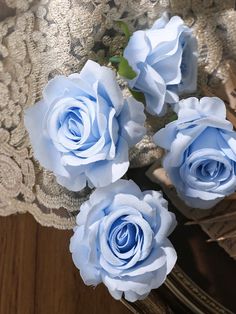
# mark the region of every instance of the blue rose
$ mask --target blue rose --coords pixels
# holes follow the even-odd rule
[[[179,100],[178,95],[183,93],[195,91],[196,87],[197,71],[197,43],[196,39],[193,35],[191,29],[186,26],[181,18],[177,16],[172,17],[169,21],[167,14],[163,14],[163,16],[155,22],[151,29],[145,30],[141,30],[134,32],[129,41],[127,46],[124,51],[124,56],[128,61],[130,65],[138,75],[132,80],[127,81],[131,89],[144,93],[147,111],[151,114],[157,115],[161,115],[165,113],[166,109],[165,103],[173,104]]]
[[[223,101],[216,97],[204,97],[200,101],[196,98],[192,97],[179,102],[178,107],[178,119],[170,123],[163,129],[157,132],[154,136],[155,143],[168,151],[163,161],[163,165],[172,182],[175,186],[179,195],[186,203],[192,207],[205,209],[213,206],[226,196],[232,194],[236,189],[236,134],[233,130],[232,124],[226,120],[226,110]]]
[[[156,191],[148,191],[142,192],[139,188],[133,181],[120,180],[107,187],[97,189],[91,194],[90,199],[81,206],[80,212],[77,217],[77,226],[74,230],[74,234],[71,239],[70,248],[75,265],[80,270],[80,274],[85,284],[90,285],[96,285],[102,282],[106,285],[114,299],[120,299],[123,295],[129,301],[133,302],[139,299],[146,297],[151,290],[159,287],[165,280],[167,275],[172,269],[176,261],[176,253],[171,243],[167,238],[173,230],[176,224],[175,216],[167,210],[167,202],[162,196],[162,194]]]
[[[48,83],[43,93],[43,100],[25,111],[25,125],[29,133],[35,157],[46,169],[53,171],[56,176],[58,183],[73,191],[78,191],[84,188],[87,183],[92,187],[105,186],[117,180],[124,175],[129,166],[128,148],[140,141],[145,132],[144,124],[145,118],[143,105],[132,98],[124,99],[121,91],[116,81],[116,74],[110,69],[89,60],[79,74],[73,74],[68,77],[62,76],[57,76]]]

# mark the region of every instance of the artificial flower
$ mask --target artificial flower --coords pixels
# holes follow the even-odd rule
[[[150,114],[159,115],[163,115],[166,110],[166,103],[173,104],[179,101],[178,95],[184,93],[189,93],[195,91],[196,87],[197,71],[197,42],[190,28],[186,26],[181,18],[177,16],[173,16],[169,21],[168,14],[163,14],[163,16],[155,22],[151,29],[135,31],[131,37],[124,51],[124,56],[137,75],[132,80],[128,80],[129,87],[134,90],[144,93],[146,104],[146,109]]]
[[[78,191],[84,188],[87,184],[91,187],[99,187],[108,185],[122,177],[129,167],[129,159],[128,154],[129,148],[141,140],[145,132],[144,124],[145,118],[143,105],[132,98],[124,99],[121,90],[116,81],[116,74],[110,69],[89,60],[79,74],[73,74],[69,76],[57,76],[49,81],[43,92],[43,99],[25,112],[25,125],[28,130],[35,157],[41,165],[55,174],[58,183],[73,191]]]
[[[159,287],[165,280],[167,275],[172,269],[176,261],[176,253],[171,243],[167,238],[174,229],[176,222],[174,214],[168,211],[167,206],[167,202],[163,197],[161,193],[156,191],[149,191],[141,192],[140,188],[132,181],[120,180],[107,187],[97,189],[91,195],[88,201],[83,204],[77,217],[77,225],[74,230],[74,234],[71,239],[70,248],[75,265],[80,270],[80,274],[83,280],[86,285],[96,285],[103,282],[107,287],[112,296],[116,299],[120,299],[123,295],[129,301],[133,302],[139,299],[145,298],[151,290]]]
[[[226,118],[226,110],[224,102],[220,99],[216,97],[205,97],[199,100],[196,98],[192,97],[183,100],[177,105],[178,119],[170,123],[154,135],[154,140],[157,145],[164,148],[167,152],[163,161],[163,165],[170,179],[174,185],[180,197],[191,207],[206,209],[212,207],[224,197],[233,193],[236,189],[236,132],[233,131],[233,126]]]

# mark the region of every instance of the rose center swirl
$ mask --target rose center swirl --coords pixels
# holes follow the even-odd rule
[[[199,166],[196,171],[196,174],[198,178],[204,180],[206,177],[207,179],[208,180],[213,180],[218,177],[220,179],[221,174],[222,174],[225,169],[225,168],[224,164],[218,161],[214,160],[209,160],[211,161],[206,161],[199,165]]]
[[[138,243],[142,242],[143,236],[143,232],[141,228],[136,224],[126,221],[126,216],[123,216],[116,220],[112,225],[110,231],[108,240],[110,248],[115,255],[129,252],[130,251],[136,247]]]
[[[193,188],[196,188],[200,190],[206,190],[204,191],[215,189],[223,184],[227,184],[231,179],[234,172],[234,162],[217,151],[213,149],[201,149],[194,152],[186,159],[184,164],[180,168],[180,176],[187,184]]]

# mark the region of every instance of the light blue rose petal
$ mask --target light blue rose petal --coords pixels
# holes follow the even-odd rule
[[[177,16],[173,16],[170,20],[165,26],[164,28],[160,29],[150,29],[146,31],[146,34],[151,44],[151,48],[154,50],[156,48],[161,52],[161,56],[163,56],[169,53],[175,47],[177,42],[178,42],[178,38],[185,29],[187,30],[187,27],[183,25],[183,20]]]
[[[83,188],[86,184],[92,188],[97,181],[99,186],[108,185],[123,176],[129,167],[128,151],[130,144],[134,145],[140,140],[144,133],[144,115],[142,105],[138,104],[134,110],[125,108],[131,122],[127,118],[118,120],[123,108],[133,104],[132,100],[125,101],[120,88],[116,80],[115,72],[92,61],[88,61],[80,74],[73,74],[68,77],[62,76],[57,76],[48,83],[43,93],[44,99],[42,108],[37,105],[27,110],[25,119],[36,157],[45,168],[54,172],[60,184],[74,191]]]
[[[181,99],[183,100],[179,101],[178,106],[178,111],[177,111],[179,115],[179,112],[181,112],[181,110],[189,109],[189,110],[193,109],[191,110],[197,111],[198,109],[198,107],[200,112],[202,110],[199,108],[199,104],[200,102],[198,98],[196,97],[189,97],[185,99]]]
[[[182,59],[181,68],[183,72],[181,83],[178,86],[178,90],[180,94],[186,93],[190,93],[195,92],[197,88],[197,84],[198,58],[197,47],[198,49],[196,38],[192,36],[188,36],[186,40],[187,42],[183,52]],[[188,65],[191,64],[191,66]]]
[[[137,241],[135,250],[135,254],[125,266],[121,268],[125,269],[129,269],[132,267],[139,261],[139,262],[145,259],[150,253],[153,243],[153,232],[148,223],[143,217],[140,217],[136,215],[126,215],[128,216],[124,219],[128,222],[135,225],[141,229],[140,232],[142,232],[140,241]],[[126,258],[125,254],[118,254],[116,255],[121,259],[123,255],[126,260]],[[139,252],[137,255],[136,251],[141,251],[141,255]],[[145,237],[142,236],[145,235]]]
[[[109,292],[114,299],[119,300],[122,298],[123,292],[124,291],[114,290],[109,290],[108,288]]]
[[[109,196],[109,203],[111,204],[113,200],[115,195],[120,193],[125,194],[130,194],[139,198],[142,197],[142,193],[139,187],[131,180],[124,180],[120,179],[119,181],[115,182],[112,184],[112,188],[108,186],[98,189],[95,190],[90,197],[90,201],[92,205],[96,205],[102,202],[102,200],[106,199],[108,194]],[[111,209],[110,206],[109,206],[108,210],[110,213]]]
[[[137,74],[133,80],[128,80],[129,87],[144,93],[148,113],[155,115],[162,115],[165,111],[165,103],[173,104],[179,100],[178,95],[185,92],[192,92],[196,89],[197,73],[197,42],[192,33],[192,30],[186,26],[181,18],[177,16],[172,17],[169,21],[166,13],[161,18],[156,21],[151,29],[134,32],[124,52],[124,56]]]
[[[181,68],[182,56],[183,50],[180,44],[178,44],[178,47],[176,51],[173,55],[169,56],[162,60],[158,62],[153,64],[152,66],[164,80],[167,86],[168,85],[172,85],[179,84],[181,81],[182,77]]]
[[[119,130],[119,126],[116,116],[115,118],[116,113],[114,109],[112,108],[109,115],[108,122],[108,127],[110,143],[109,146],[110,146],[109,153],[107,157],[108,160],[111,160],[115,158],[116,150],[116,144],[118,140]],[[123,123],[122,126],[124,125]]]
[[[144,113],[144,108],[143,104],[137,101],[132,97],[127,98],[125,102],[123,109],[120,114],[118,120],[121,127],[122,125],[121,131],[121,135],[127,142],[129,146],[130,147],[134,145],[140,141],[145,134],[147,129],[143,126],[145,121],[146,117]]]
[[[167,88],[165,98],[165,102],[169,104],[173,107],[173,105],[179,101],[179,97],[176,92],[174,87],[173,89],[171,85],[171,89],[170,86],[167,86]],[[173,110],[174,112],[174,109]]]
[[[217,198],[221,198],[222,196],[222,194],[216,192],[215,194],[213,191],[211,191],[197,190],[190,187],[186,186],[186,188],[184,192],[186,196],[191,197],[199,198],[204,200],[207,201],[211,201],[216,199]]]
[[[116,181],[125,174],[129,167],[128,148],[127,142],[121,138],[120,138],[117,146],[116,157],[111,161],[100,161],[90,166],[88,170],[87,168],[86,174],[94,186],[98,187],[102,187],[107,185],[111,182],[115,182]]]
[[[159,269],[165,265],[167,259],[165,254],[163,254],[163,251],[161,247],[154,247],[150,255],[139,265],[139,263],[135,268],[135,266],[130,269],[127,270],[122,273],[122,276],[126,276],[133,277],[143,275],[148,272],[152,272],[158,269]]]
[[[167,124],[164,128],[160,129],[157,133],[154,134],[153,139],[154,143],[159,146],[167,150],[170,150],[170,148],[173,142],[176,138],[177,134],[177,126],[175,122],[174,122]]]
[[[162,243],[162,246],[161,246],[165,253],[167,257],[166,261],[167,271],[167,275],[171,272],[173,268],[176,263],[177,259],[177,254],[171,242],[166,238]]]
[[[137,74],[138,77],[139,71],[137,64],[145,62],[145,61],[150,51],[150,43],[146,35],[145,31],[140,31],[133,32],[133,34],[130,38],[128,43],[125,49],[124,50],[124,56],[128,61],[130,65]],[[136,81],[136,78],[135,78],[129,82],[131,88],[133,87]]]
[[[149,205],[148,201],[147,203],[145,196],[143,199],[143,195],[141,195],[141,199],[135,195],[128,194],[124,192],[120,192],[115,195],[113,200],[110,206],[109,210],[114,211],[115,211],[117,207],[130,206],[128,207],[137,209],[140,214],[148,221],[151,226],[152,222],[156,220],[156,215],[155,217],[156,209],[156,208]],[[161,202],[161,199],[157,201]]]
[[[102,279],[104,283],[108,288],[110,290],[117,290],[124,291],[126,298],[126,292],[132,291],[138,294],[137,295],[137,296],[141,296],[145,294],[145,295],[153,289],[159,288],[161,284],[165,281],[166,277],[166,266],[159,268],[157,271],[146,273],[144,277],[143,275],[132,277],[127,276],[124,281],[123,278],[118,279],[120,278],[117,277],[113,278],[111,277],[107,274],[102,274]]]
[[[76,231],[72,237],[70,243],[70,250],[73,254],[72,253],[72,258],[75,265],[80,268],[80,274],[84,282],[88,285],[96,285],[100,283],[101,281],[101,276],[100,271],[96,268],[98,267],[93,267],[89,262],[88,264],[89,258],[89,248],[84,242],[84,228],[85,227],[81,226]]]
[[[193,208],[202,209],[208,209],[213,207],[218,203],[224,198],[224,196],[218,197],[214,199],[210,200],[201,199],[196,197],[191,198],[184,194],[180,193],[179,192],[179,196],[183,199],[184,199],[185,203],[189,206]]]
[[[93,225],[101,222],[101,221],[105,216],[106,214],[103,209],[110,205],[110,201],[108,198],[100,201],[98,204],[94,205],[91,204],[90,200],[87,201],[81,205],[79,214],[77,215],[76,219],[76,223],[78,226],[85,225],[86,231],[88,231],[90,225]]]
[[[81,173],[76,175],[71,175],[67,177],[57,175],[56,178],[58,183],[63,186],[67,188],[68,190],[76,192],[81,190],[86,187],[86,177],[84,173],[82,171]]]
[[[148,276],[138,276],[141,277],[136,279],[127,277],[125,281],[121,278],[117,277],[111,277],[106,273],[102,274],[102,278],[103,282],[108,288],[110,290],[120,290],[125,292],[128,291],[134,291],[138,294],[141,295],[152,289],[150,283]]]
[[[213,150],[219,151],[221,150],[219,144],[218,140],[217,142],[217,137],[219,133],[218,129],[211,127],[207,127],[201,134],[201,136],[198,136],[193,142],[189,148],[189,155],[194,152],[198,152],[199,150],[204,149],[210,154],[212,148]],[[206,144],[207,142],[207,146]]]
[[[156,231],[155,237],[155,241],[159,244],[163,242],[165,238],[169,236],[173,231],[175,228],[177,223],[176,222],[175,215],[171,212],[167,211],[160,207],[159,210],[159,214],[158,216],[160,220],[159,228]]]
[[[143,298],[138,294],[134,291],[126,291],[125,294],[125,299],[130,302],[134,302],[138,300],[142,300]],[[145,294],[144,297],[148,295],[149,294]]]
[[[203,97],[202,99],[201,97],[197,110],[198,110],[208,115],[212,116],[217,117],[222,120],[225,118],[226,118],[226,108],[224,103],[220,98],[216,97]]]
[[[152,29],[159,29],[164,28],[169,21],[169,16],[167,12],[164,12],[160,18],[155,21],[152,27]]]
[[[71,80],[68,78],[64,76],[56,76],[56,77],[50,80],[46,86],[43,91],[43,97],[46,102],[50,104],[54,102],[64,96],[67,97],[67,96],[76,98],[78,96],[90,96],[88,95],[95,97],[95,93],[94,92],[87,83],[85,83],[81,80],[78,82],[72,79]]]
[[[164,105],[165,98],[166,88],[164,81],[162,78],[153,68],[146,64],[140,64],[139,66],[140,70],[140,74],[137,80],[135,87],[140,91],[144,92],[144,94],[146,102],[146,110],[151,114],[155,114],[162,115],[165,113],[166,109]]]
[[[115,72],[108,68],[100,65],[94,61],[88,60],[83,68],[80,73],[80,78],[85,81],[89,81],[93,86],[97,85],[97,94],[103,97],[107,101],[113,106],[116,110],[118,114],[122,108],[123,104],[123,95],[116,80]]]
[[[182,130],[176,135],[176,139],[173,142],[170,150],[172,154],[171,155],[169,160],[171,168],[172,167],[176,167],[181,165],[183,161],[184,157],[184,154],[186,150],[194,141],[205,129],[207,127],[203,126],[195,126],[195,127],[187,129]]]
[[[218,144],[221,148],[221,149],[225,154],[227,157],[236,162],[236,133],[234,132],[227,133],[223,131],[217,133],[217,138]]]
[[[68,176],[68,172],[65,169],[61,164],[61,154],[55,148],[52,143],[50,139],[43,135],[43,121],[48,109],[48,105],[44,101],[40,101],[32,107],[27,109],[25,112],[24,121],[25,126],[29,133],[31,143],[33,147],[34,155],[37,160],[40,161],[41,165],[47,169],[54,171],[58,175]]]
[[[163,197],[162,193],[158,191],[148,190],[143,192],[143,201],[150,205],[151,211],[142,211],[142,214],[144,218],[148,221],[151,226],[154,233],[155,235],[160,226],[161,220],[159,216],[163,209],[164,211],[168,210],[168,203]]]
[[[80,269],[82,278],[86,284],[91,284],[96,285],[102,281],[108,288],[112,296],[117,299],[123,296],[128,300],[133,302],[139,299],[146,297],[151,290],[157,288],[162,284],[173,267],[176,260],[176,254],[170,242],[165,239],[163,234],[169,234],[173,228],[175,217],[170,215],[167,210],[167,203],[162,197],[161,193],[154,191],[149,191],[142,193],[139,188],[133,181],[120,180],[108,186],[95,190],[88,201],[81,206],[81,211],[77,218],[79,226],[74,229],[75,234],[72,238],[70,247],[75,265]],[[166,213],[168,222],[164,223]],[[169,217],[173,219],[173,223],[169,222]],[[157,241],[159,230],[161,235]],[[156,237],[154,240],[154,231]],[[163,241],[160,240],[163,235]],[[153,220],[151,224],[148,222]]]
[[[71,166],[78,166],[91,164],[97,162],[101,160],[103,161],[106,157],[109,149],[109,147],[105,146],[105,141],[104,137],[101,137],[95,144],[84,150],[80,150],[76,151],[73,153],[64,153],[62,157],[61,158],[61,162],[66,166],[70,165]]]
[[[147,29],[146,34],[151,44],[152,48],[152,50],[148,57],[148,61],[150,65],[152,65],[156,63],[173,55],[174,55],[179,47],[179,41],[180,37],[184,31],[190,32],[189,31],[189,30],[185,25],[184,27],[182,19],[178,24],[173,23],[172,24],[174,16],[170,21],[172,23],[168,23],[164,29],[154,30],[148,30]]]

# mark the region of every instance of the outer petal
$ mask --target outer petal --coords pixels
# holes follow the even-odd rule
[[[104,284],[108,287],[109,291],[114,291],[115,290],[122,291],[125,293],[125,297],[127,296],[125,292],[135,292],[136,294],[137,299],[132,298],[132,302],[136,301],[136,300],[150,292],[152,288],[153,289],[160,287],[161,284],[165,281],[166,277],[166,265],[165,265],[159,269],[158,270],[153,272],[147,273],[144,275],[133,277],[129,277],[128,275],[125,279],[121,278],[111,278],[108,274],[104,273],[102,275],[102,280]]]
[[[128,61],[130,65],[137,74],[137,77],[130,81],[129,82],[131,88],[134,86],[140,72],[137,66],[138,63],[145,62],[145,61],[150,51],[151,47],[148,39],[145,32],[140,30],[133,33],[125,49],[124,50],[124,56]]]
[[[218,134],[218,138],[217,138],[219,146],[220,146],[222,150],[228,158],[235,161],[236,163],[236,133],[234,132],[230,132],[220,131]]]
[[[127,142],[129,146],[130,147],[138,143],[146,133],[146,129],[144,126],[145,119],[146,117],[144,113],[144,108],[143,104],[137,101],[132,97],[129,97],[125,102],[123,109],[120,114],[119,118],[119,122],[121,130],[121,135]]]
[[[168,204],[167,202],[158,191],[143,191],[144,195],[145,195],[144,199],[152,208],[156,208],[156,217],[152,219],[156,221],[157,221],[156,226],[154,230],[155,234],[155,241],[161,245],[164,240],[172,233],[176,226],[177,222],[175,216],[172,212],[168,211]]]
[[[96,62],[88,60],[80,73],[80,78],[84,80],[84,81],[88,81],[94,86],[95,83],[98,82],[98,87],[99,95],[105,99],[110,100],[110,104],[116,109],[117,113],[119,113],[123,106],[123,95],[119,86],[116,80],[115,72],[108,68],[109,67],[101,66]]]
[[[122,193],[123,194],[131,194],[136,197],[141,198],[142,197],[142,193],[138,186],[131,180],[126,180],[120,179],[112,184],[102,188],[96,189],[90,196],[90,201],[92,205],[95,205],[100,203],[105,199],[110,199],[110,204],[111,204],[113,200],[115,195]]]
[[[189,146],[193,143],[196,138],[206,129],[206,126],[195,126],[195,127],[187,129],[182,130],[182,131],[177,133],[176,139],[172,143],[168,161],[170,167],[176,167],[181,165],[184,159],[184,155]]]
[[[167,260],[166,257],[165,253],[161,247],[153,247],[152,251],[148,257],[141,263],[136,266],[133,267],[122,272],[121,276],[127,276],[131,277],[140,276],[145,276],[145,274],[151,272],[155,271],[159,269],[165,265]]]
[[[169,21],[169,16],[167,12],[164,12],[160,18],[155,21],[152,27],[152,29],[159,29],[164,28]]]
[[[88,243],[85,242],[84,237],[84,227],[82,226],[77,228],[74,234],[71,239],[70,244],[70,250],[72,254],[72,258],[74,263],[79,270],[80,270],[80,274],[85,284],[90,285],[96,285],[100,283],[101,281],[100,271],[96,266],[98,265],[92,265],[89,261],[89,256],[91,249],[91,248]]]
[[[35,158],[39,161],[42,166],[58,175],[68,176],[68,172],[66,170],[62,165],[61,160],[61,154],[55,148],[50,139],[45,136],[43,132],[43,122],[49,106],[43,101],[37,103],[32,107],[26,109],[24,119],[25,127],[29,133],[31,144],[32,144]]]
[[[90,199],[83,203],[80,209],[80,211],[76,218],[76,222],[78,226],[85,226],[85,232],[88,232],[90,226],[102,221],[105,216],[105,210],[106,206],[109,206],[109,198],[105,199],[104,199],[99,203],[95,205],[91,204]]]
[[[179,101],[177,105],[176,103],[176,111],[178,115],[178,118],[185,121],[189,121],[187,120],[193,121],[201,117],[200,113],[198,112],[199,102],[198,98],[194,97],[189,97],[189,98]]]
[[[217,150],[221,149],[220,148],[218,144],[217,137],[219,134],[218,128],[208,127],[201,133],[201,135],[197,137],[191,145],[189,149],[189,155],[193,152],[197,152],[202,149],[206,149],[209,150],[209,155],[211,151],[211,149]],[[207,142],[207,146],[206,144]]]
[[[108,149],[104,146],[105,144],[105,140],[104,138],[100,138],[98,142],[93,146],[91,148],[87,153],[91,152],[91,156],[85,156],[85,158],[79,156],[79,152],[76,153],[76,154],[72,152],[63,154],[62,161],[63,165],[68,166],[73,166],[78,167],[95,163],[99,160],[103,160],[106,158]]]
[[[144,93],[145,98],[146,102],[146,109],[150,114],[154,114],[160,115],[164,114],[164,113],[166,109],[164,103],[165,99],[166,87],[165,83],[162,77],[150,66],[146,64],[140,64],[139,67],[141,72],[137,81],[135,87],[136,88]]]
[[[181,67],[182,67],[182,78],[181,82],[178,86],[179,93],[189,93],[194,92],[197,88],[197,72],[198,68],[197,64],[198,60],[197,45],[197,41],[195,37],[193,35],[188,33],[187,35],[188,37],[186,47],[184,48]]]
[[[192,121],[197,118],[195,117],[211,116],[215,118],[219,118],[220,120],[224,120],[226,117],[226,110],[224,102],[219,98],[217,97],[204,97],[200,99],[200,102],[197,98],[193,97],[191,97],[186,99],[181,100],[178,104],[178,117],[181,119],[186,119],[187,117]]]
[[[173,142],[176,138],[177,134],[177,124],[175,121],[168,124],[163,128],[158,131],[158,132],[154,134],[153,139],[154,143],[159,146],[169,151]]]
[[[173,246],[170,241],[166,238],[164,242],[163,240],[162,246],[162,250],[163,249],[166,255],[166,261],[167,271],[167,275],[171,272],[175,264],[177,259],[177,255],[175,250]]]
[[[116,208],[122,208],[120,207],[131,208],[136,209],[138,213],[142,214],[146,219],[147,216],[151,216],[153,219],[153,210],[151,206],[148,203],[134,195],[120,192],[121,193],[116,193],[112,202],[110,206],[110,210],[112,211],[116,211]]]
[[[215,198],[216,199],[208,200],[203,200],[197,197],[191,197],[184,195],[180,192],[178,192],[179,195],[184,201],[187,205],[193,208],[204,209],[209,209],[213,207],[218,203],[224,198],[224,196]]]
[[[69,97],[67,96],[76,98],[78,96],[91,96],[95,97],[95,94],[92,88],[88,83],[88,82],[82,80],[78,78],[75,80],[73,76],[69,77],[63,76],[55,76],[54,78],[50,80],[46,86],[43,91],[43,97],[46,102],[50,104],[54,102],[55,100],[60,99],[62,96]]]
[[[195,189],[188,186],[186,186],[184,193],[187,197],[194,198],[198,198],[205,201],[213,201],[217,198],[221,198],[223,194],[212,191],[204,191]],[[223,196],[225,196],[224,194]]]
[[[124,291],[114,290],[109,290],[109,292],[112,296],[114,299],[119,300],[122,298],[123,292]]]
[[[68,190],[76,192],[81,190],[86,187],[86,181],[87,183],[86,177],[83,171],[81,171],[81,173],[75,175],[72,169],[74,168],[72,167],[71,166],[70,172],[70,176],[64,177],[66,176],[59,176],[59,174],[56,178],[58,183],[63,186],[67,188]]]
[[[110,146],[109,153],[107,157],[107,159],[113,160],[115,156],[116,152],[116,144],[118,140],[119,136],[119,124],[115,115],[116,114],[115,109],[112,109],[110,112],[108,120],[108,128],[110,140],[110,142],[108,145]]]
[[[111,161],[100,161],[91,165],[86,171],[86,175],[87,175],[89,179],[95,187],[103,187],[111,183],[116,181],[124,175],[128,169],[129,165],[128,150],[128,146],[126,141],[122,138],[120,138],[117,146],[116,157]]]
[[[200,99],[200,104],[198,108],[195,108],[199,111],[202,112],[206,115],[217,117],[221,119],[222,121],[225,117],[226,119],[226,108],[224,103],[220,98],[216,97],[204,97]]]
[[[160,75],[164,80],[167,85],[171,85],[178,84],[180,83],[182,78],[181,67],[183,49],[182,48],[181,43],[178,43],[176,52],[172,55],[165,58],[165,59],[161,60],[155,64],[151,65]]]
[[[125,299],[130,302],[137,302],[135,301],[140,300],[146,297],[149,293],[150,292],[143,294],[145,295],[140,295],[138,294],[134,291],[129,290],[131,291],[126,291],[124,294]]]
[[[167,55],[173,51],[176,51],[177,46],[175,45],[178,45],[179,37],[183,31],[189,29],[184,24],[182,19],[181,18],[177,16],[173,16],[163,29],[151,29],[146,31],[146,34],[151,44],[152,50],[153,51],[159,51],[160,53],[160,58],[156,59],[156,61],[160,60],[163,57]]]

